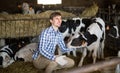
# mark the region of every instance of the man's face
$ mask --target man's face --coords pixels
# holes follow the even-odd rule
[[[62,17],[58,15],[59,16],[52,17],[54,18],[50,20],[51,24],[56,27],[60,27],[62,22]]]

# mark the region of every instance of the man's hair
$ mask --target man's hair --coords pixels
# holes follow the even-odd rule
[[[53,12],[52,14],[51,12],[50,19],[54,19],[52,18],[56,16],[61,16],[61,13],[59,12]]]

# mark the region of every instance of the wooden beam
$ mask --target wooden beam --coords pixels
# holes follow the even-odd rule
[[[114,66],[118,64],[120,64],[120,58],[114,58],[112,59],[103,61],[99,62],[98,62],[95,64],[85,65],[81,67],[79,67],[72,69],[63,71],[63,70],[56,72],[59,73],[87,73],[97,71],[101,69],[108,68],[106,67]]]

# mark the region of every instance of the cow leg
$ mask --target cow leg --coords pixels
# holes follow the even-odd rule
[[[75,51],[71,51],[73,52],[73,56],[76,57],[77,57],[76,50],[73,50]]]
[[[77,57],[76,52],[76,50],[72,51],[74,57]],[[68,57],[70,54],[70,52],[67,52]]]
[[[96,48],[93,52],[92,56],[93,58],[93,64],[97,63],[96,62],[97,52]]]
[[[104,42],[103,40],[101,47],[102,51],[101,58],[104,59]]]
[[[83,65],[83,61],[87,54],[87,49],[85,48],[83,48],[84,50],[82,54],[82,57],[78,65],[78,66],[82,66]]]
[[[100,58],[104,59],[104,42],[103,42],[99,44],[99,47],[97,52],[97,56],[100,60]]]
[[[97,58],[99,58],[100,59],[102,55],[102,46],[100,42],[99,47],[97,51]]]
[[[92,51],[89,51],[88,57],[91,57],[92,53]]]

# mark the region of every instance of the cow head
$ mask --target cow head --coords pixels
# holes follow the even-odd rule
[[[119,31],[118,26],[113,23],[106,23],[106,33],[110,36],[114,38],[119,38]]]
[[[62,33],[64,38],[67,37],[68,37],[72,34],[78,32],[79,32],[82,27],[86,27],[85,26],[82,22],[82,19],[80,18],[73,18],[71,19],[63,20],[61,26],[59,27],[59,31]]]
[[[67,21],[65,21],[63,20],[60,27],[59,26],[59,31],[62,33],[66,31],[68,24],[67,26]]]
[[[2,51],[0,51],[0,67],[4,68],[9,66],[10,65],[14,62],[13,58],[10,57],[6,52]]]
[[[69,41],[67,45],[68,48],[78,48],[87,46],[87,41],[86,43],[87,40],[82,33],[76,33],[76,34],[71,37],[70,37]]]

